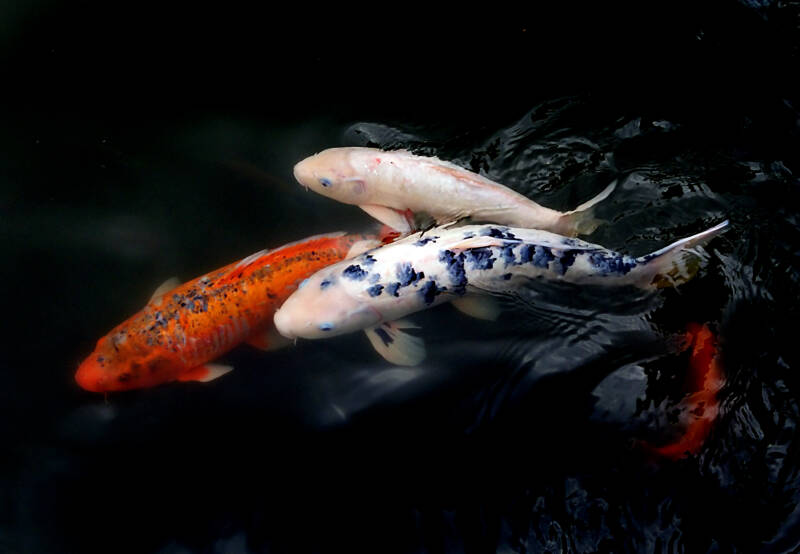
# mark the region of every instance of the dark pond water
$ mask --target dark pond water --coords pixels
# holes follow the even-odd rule
[[[525,14],[482,35],[425,24],[417,41],[409,41],[404,21],[389,26],[386,36],[333,41],[323,21],[284,29],[273,20],[265,29],[226,10],[213,40],[171,13],[157,25],[153,40],[140,41],[150,13],[134,13],[124,26],[85,6],[79,13],[46,3],[8,12],[0,36],[11,73],[0,132],[0,219],[5,317],[0,379],[0,552],[642,552],[796,552],[800,537],[796,322],[800,297],[799,130],[798,92],[788,83],[797,66],[797,9],[780,3],[760,2],[655,13]],[[156,286],[173,274],[187,280],[267,247],[334,230],[368,230],[373,223],[362,211],[301,190],[291,175],[293,163],[321,149],[343,145],[367,145],[439,156],[497,180],[549,207],[568,210],[616,180],[618,189],[597,211],[605,223],[589,240],[637,256],[729,218],[732,229],[708,245],[708,264],[692,282],[652,294],[552,286],[526,289],[497,324],[471,319],[445,305],[414,316],[429,348],[428,359],[417,368],[393,368],[374,353],[361,333],[265,353],[243,346],[223,358],[237,369],[209,384],[184,383],[107,396],[84,392],[73,381],[74,371],[100,336],[143,306]],[[707,324],[717,338],[725,379],[712,432],[695,454],[675,461],[647,455],[641,443],[666,444],[678,437],[689,361],[677,340],[689,323]]]

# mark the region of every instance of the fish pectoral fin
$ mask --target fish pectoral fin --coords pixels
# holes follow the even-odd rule
[[[292,340],[280,335],[273,325],[270,325],[266,328],[258,331],[252,335],[246,340],[247,344],[264,351],[270,351],[279,349],[287,346],[292,343]]]
[[[369,204],[359,205],[359,207],[374,218],[388,226],[404,234],[409,233],[412,229],[410,224],[404,213],[389,207]]]
[[[498,303],[491,297],[470,294],[451,301],[454,307],[465,314],[478,319],[493,321],[497,320],[502,310]]]
[[[194,368],[182,374],[177,380],[184,382],[187,381],[192,381],[207,382],[215,379],[233,370],[233,366],[218,364],[205,364],[205,365]]]
[[[404,320],[389,322],[384,322],[379,325],[365,330],[366,335],[375,349],[384,359],[396,365],[413,366],[419,364],[426,356],[424,340],[399,330],[405,328],[417,328],[417,326]]]
[[[345,259],[349,259],[368,251],[381,246],[382,242],[378,240],[363,240],[355,242],[351,247],[345,257]]]
[[[160,298],[167,292],[175,288],[181,284],[177,276],[173,276],[168,279],[158,286],[153,293],[149,301],[149,302],[153,302]]]

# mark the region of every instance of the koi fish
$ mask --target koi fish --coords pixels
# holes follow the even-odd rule
[[[94,351],[78,368],[75,378],[79,385],[88,391],[103,392],[148,387],[172,381],[208,381],[225,374],[233,367],[208,363],[244,341],[263,350],[277,349],[289,343],[275,331],[272,319],[275,309],[315,271],[380,244],[374,237],[340,232],[310,237],[272,250],[264,250],[181,285],[171,279],[158,288],[144,309],[117,326],[98,341]]]
[[[413,325],[401,319],[409,314],[447,302],[469,315],[485,319],[495,319],[500,311],[490,301],[492,294],[514,292],[531,279],[544,278],[574,283],[607,286],[630,285],[647,288],[677,285],[691,278],[699,270],[703,254],[692,248],[709,240],[727,228],[729,222],[725,222],[647,255],[636,258],[610,251],[601,246],[539,230],[513,228],[490,225],[446,226],[413,235],[320,270],[309,279],[305,287],[293,293],[276,313],[274,320],[279,333],[288,338],[323,338],[363,330],[376,350],[387,360],[398,365],[415,365],[425,358],[425,349],[421,339],[399,331]]]
[[[413,214],[425,213],[441,224],[466,218],[512,226],[542,229],[570,236],[591,233],[600,223],[593,216],[594,207],[608,196],[616,186],[614,182],[591,200],[568,212],[560,212],[540,205],[528,198],[502,185],[456,165],[433,157],[416,156],[406,151],[388,151],[359,147],[330,148],[301,161],[294,166],[294,177],[306,188],[344,203],[357,205],[379,221],[405,234],[413,229]]]
[[[645,451],[667,459],[676,460],[699,451],[709,434],[719,411],[719,403],[717,395],[724,383],[724,376],[717,352],[717,339],[706,324],[691,323],[687,325],[686,346],[691,349],[686,383],[686,387],[690,392],[679,405],[681,409],[680,419],[685,428],[682,435],[675,441],[659,446],[654,446],[646,442],[641,443]]]

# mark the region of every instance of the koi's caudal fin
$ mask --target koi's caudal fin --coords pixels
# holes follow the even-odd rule
[[[631,271],[631,275],[635,277],[636,283],[641,286],[654,286],[658,288],[676,286],[689,280],[698,272],[707,255],[700,247],[724,231],[729,227],[729,221],[726,220],[719,224],[698,234],[677,241],[657,251],[637,259],[637,267]]]
[[[594,217],[594,211],[596,206],[610,195],[614,190],[617,183],[614,181],[597,195],[588,201],[583,203],[573,210],[566,212],[560,217],[558,222],[559,232],[568,236],[585,235],[590,234],[604,222]]]

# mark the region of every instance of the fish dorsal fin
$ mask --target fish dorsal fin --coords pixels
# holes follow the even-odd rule
[[[391,322],[384,322],[374,327],[365,330],[366,335],[377,352],[386,360],[396,365],[413,366],[418,364],[426,357],[426,349],[422,339],[401,331],[400,329],[409,328],[419,328],[414,324],[404,319]]]
[[[451,302],[455,308],[465,314],[478,319],[493,321],[497,320],[502,310],[496,301],[490,297],[471,294],[456,299]]]
[[[194,368],[182,374],[178,379],[180,381],[192,381],[207,382],[213,380],[226,374],[234,369],[233,366],[220,364],[205,364],[205,365]]]
[[[518,240],[510,239],[505,239],[489,236],[477,236],[473,237],[467,238],[453,244],[449,245],[449,249],[454,250],[466,250],[475,248],[492,247],[496,247],[503,246],[510,242],[514,243],[518,243]]]
[[[149,301],[153,303],[159,304],[162,296],[167,292],[177,287],[181,284],[179,280],[175,275],[166,280],[156,288],[151,297]]]
[[[388,226],[404,234],[409,233],[412,229],[404,214],[392,208],[384,206],[369,204],[359,205],[359,207],[374,218]]]
[[[382,242],[378,240],[372,239],[368,239],[355,242],[351,247],[344,259],[349,259],[357,256],[374,248],[381,246]]]
[[[267,255],[273,255],[281,252],[282,251],[305,243],[309,243],[316,240],[332,239],[341,237],[347,234],[343,231],[339,231],[328,233],[315,235],[285,244],[273,249],[263,249],[243,259],[236,264],[235,269],[238,269],[253,263],[258,260]]]

